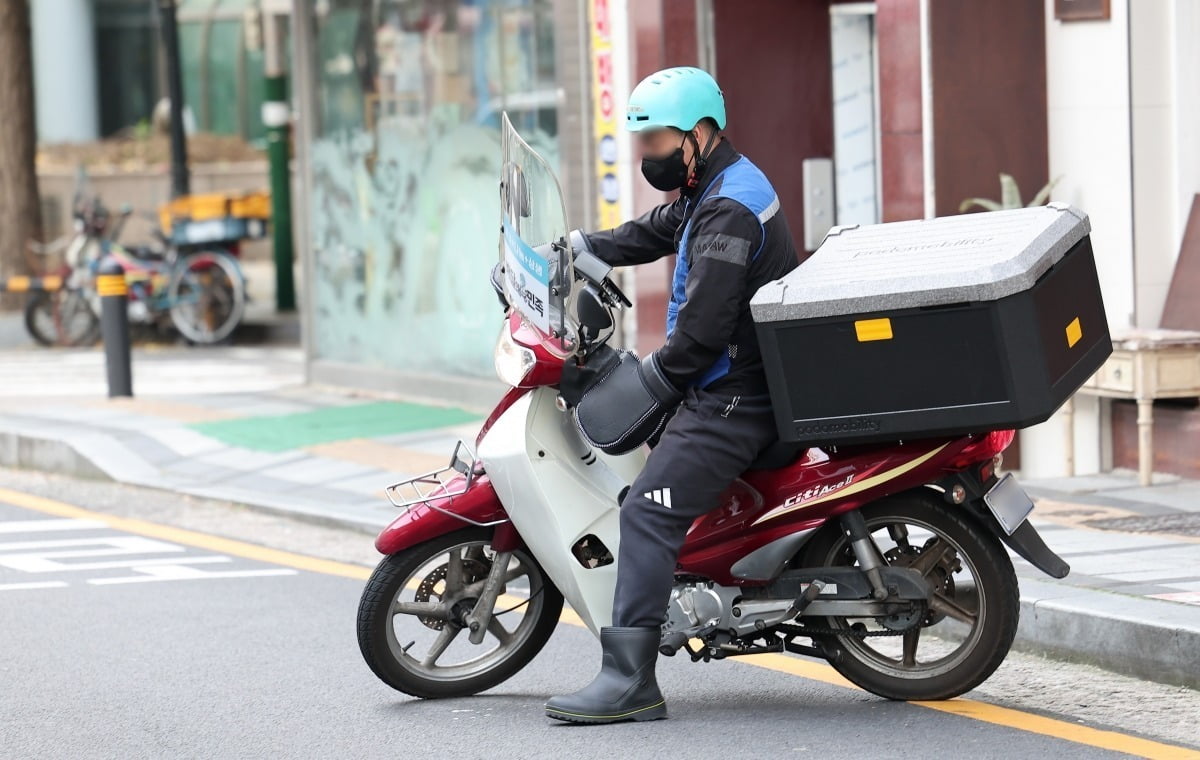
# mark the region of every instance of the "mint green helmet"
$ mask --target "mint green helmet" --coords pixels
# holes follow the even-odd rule
[[[627,129],[632,132],[670,127],[689,132],[704,118],[712,118],[720,129],[725,129],[726,113],[723,94],[713,77],[701,69],[690,67],[675,67],[656,72],[642,80],[631,93],[627,108]]]

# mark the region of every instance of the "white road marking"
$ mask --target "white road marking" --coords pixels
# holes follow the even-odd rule
[[[9,533],[37,532],[75,530],[98,529],[108,527],[105,523],[99,521],[75,519],[47,519],[43,520],[0,521],[0,534]]]
[[[31,589],[54,588],[65,587],[69,585],[64,581],[48,581],[44,582],[32,582],[18,583],[0,584],[0,591]]]
[[[48,549],[94,545],[106,547],[127,549],[131,551],[153,552],[158,551],[184,551],[185,547],[134,535],[112,535],[108,536],[74,539],[6,542],[0,544],[0,552],[17,552],[26,553],[32,549]],[[0,558],[12,555],[0,554]]]
[[[220,555],[212,556],[148,558],[144,559],[127,559],[111,561],[68,564],[60,563],[48,558],[37,556],[20,557],[12,561],[0,558],[0,563],[18,571],[34,573],[130,568],[159,565],[202,564],[225,563],[233,561],[231,557]]]
[[[85,583],[98,586],[167,581],[299,575],[298,571],[290,568],[211,570],[199,566],[233,563],[236,558],[224,555],[186,555],[193,547],[131,534],[111,532],[107,535],[79,538],[37,538],[38,533],[111,528],[102,521],[84,519],[0,520],[0,536],[15,539],[0,542],[0,569],[29,574],[123,570],[133,575],[114,577],[87,578]],[[66,580],[0,583],[0,591],[59,588],[71,585]]]
[[[104,585],[167,581],[253,577],[297,575],[298,571],[285,568],[238,571],[228,571],[211,573],[195,568],[179,566],[165,566],[157,568],[147,568],[147,570],[171,570],[171,573],[110,578],[88,579],[87,583],[95,585]],[[174,572],[176,571],[195,571],[193,572]]]

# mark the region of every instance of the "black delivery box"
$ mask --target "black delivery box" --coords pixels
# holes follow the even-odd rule
[[[851,443],[952,435],[1025,427],[1046,420],[1102,365],[1112,349],[1085,213],[1064,203],[1039,207],[865,226],[834,227],[809,259],[782,279],[761,287],[751,301],[780,436],[783,441]]]

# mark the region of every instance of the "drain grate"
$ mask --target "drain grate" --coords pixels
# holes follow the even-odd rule
[[[1162,533],[1200,537],[1200,513],[1181,513],[1168,515],[1140,517],[1109,518],[1083,521],[1087,526],[1103,530],[1108,530],[1139,533]]]

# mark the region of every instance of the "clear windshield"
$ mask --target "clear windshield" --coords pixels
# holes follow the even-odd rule
[[[572,311],[574,278],[564,202],[560,184],[547,162],[522,139],[505,113],[502,120],[501,228],[500,257],[506,268],[505,284],[507,299],[528,323],[545,333],[559,350],[566,353],[574,350],[577,331]]]

